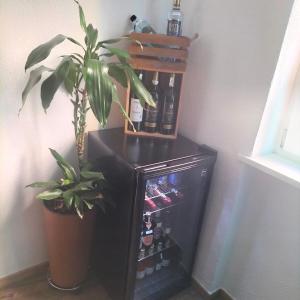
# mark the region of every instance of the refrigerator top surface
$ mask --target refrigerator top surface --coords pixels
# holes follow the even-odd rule
[[[89,132],[89,143],[102,145],[107,148],[129,164],[134,168],[136,168],[169,161],[189,157],[202,155],[209,156],[216,156],[216,152],[205,145],[200,146],[188,139],[180,135],[178,136],[176,140],[169,140],[165,139],[136,137],[123,134],[124,128],[115,128],[113,129],[108,129]],[[93,156],[97,155],[95,152]]]

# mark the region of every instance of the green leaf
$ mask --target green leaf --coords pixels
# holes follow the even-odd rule
[[[26,62],[25,67],[25,71],[29,68],[38,63],[42,61],[48,57],[54,47],[63,42],[63,41],[67,38],[63,35],[60,34],[55,37],[49,41],[39,46],[32,51],[29,55]]]
[[[84,50],[85,50],[82,44],[76,40],[71,37],[67,37],[68,40],[75,44],[79,46]]]
[[[95,47],[98,36],[98,30],[93,27],[92,24],[89,24],[86,31],[86,43],[89,48],[92,49]]]
[[[116,87],[114,84],[112,87],[112,96],[113,102],[117,104],[119,107],[121,111],[121,112],[123,115],[128,121],[133,128],[135,132],[136,131],[134,125],[131,120],[128,114],[119,99],[119,98]]]
[[[59,189],[54,189],[56,190],[49,191],[45,191],[41,193],[36,196],[38,198],[36,199],[43,200],[53,200],[61,197],[62,195],[62,191]]]
[[[61,186],[65,186],[63,187],[68,186],[74,184],[74,181],[69,179],[61,179]]]
[[[105,126],[111,109],[112,97],[112,83],[111,79],[108,75],[108,67],[100,61],[94,59],[90,59],[86,62],[86,66],[83,71],[84,77],[86,84],[87,93],[90,106],[95,116],[99,122],[101,126]]]
[[[72,180],[72,181],[76,181],[76,173],[74,169],[70,164],[66,162],[62,156],[53,149],[49,149],[54,158],[56,159],[57,163],[61,169],[63,173],[66,178]]]
[[[42,73],[46,71],[49,72],[53,71],[53,70],[44,66],[41,66],[31,71],[30,74],[29,79],[22,93],[22,105],[20,109],[19,110],[19,114],[22,109],[26,101],[28,95],[31,90],[40,80],[42,76]]]
[[[103,194],[98,191],[94,190],[90,190],[90,191],[83,192],[81,195],[82,199],[87,200],[96,200],[103,199]]]
[[[69,190],[63,193],[63,198],[65,203],[67,207],[67,208],[71,208],[71,207],[73,203],[75,198],[75,193],[74,195],[73,191]]]
[[[100,207],[103,212],[106,213],[106,207],[104,201],[96,201],[96,205]]]
[[[74,194],[74,204],[76,211],[78,215],[82,220],[83,217],[83,204],[80,198],[77,194]]]
[[[67,90],[70,95],[72,95],[75,85],[76,85],[77,75],[78,66],[71,60],[69,64],[69,67],[64,80],[64,86],[66,90]]]
[[[104,48],[106,49],[111,53],[117,56],[117,57],[122,59],[122,58],[126,60],[131,58],[130,57],[130,56],[128,52],[124,50],[117,48],[116,48],[105,46]]]
[[[128,86],[128,81],[126,73],[124,70],[114,63],[110,63],[109,65],[108,63],[109,69],[108,74],[112,77],[118,82],[125,88],[129,87]]]
[[[83,178],[88,179],[99,179],[97,180],[105,179],[102,173],[100,172],[85,171],[81,171],[80,174]]]
[[[140,80],[134,70],[128,65],[124,65],[121,67],[124,67],[126,71],[131,84],[131,88],[133,92],[138,98],[140,101],[142,106],[146,105],[145,104],[145,102],[151,106],[155,107],[156,106],[151,95]]]
[[[94,204],[87,202],[89,201],[84,200],[83,201],[88,208],[89,209],[91,210],[94,206]]]
[[[55,94],[60,86],[64,81],[69,71],[70,65],[72,61],[69,57],[65,57],[52,74],[42,83],[41,88],[41,93],[42,105],[45,111],[48,109],[52,101]]]
[[[101,41],[97,43],[97,45],[95,49],[96,51],[100,49],[101,47],[105,47],[105,44],[114,44],[120,42],[121,40],[130,39],[130,37],[125,35],[126,36],[123,36],[119,38],[110,39]]]
[[[93,180],[88,180],[90,181],[82,182],[81,182],[71,189],[74,191],[79,192],[85,191],[89,191],[94,188],[94,184]]]
[[[51,189],[56,188],[60,186],[56,181],[48,181],[46,182],[35,182],[26,186],[26,187],[37,188]]]
[[[80,4],[79,5],[79,1],[75,0],[74,0],[75,4],[76,2],[79,8],[79,9],[80,24],[82,28],[86,33],[86,23],[84,13],[82,8]]]

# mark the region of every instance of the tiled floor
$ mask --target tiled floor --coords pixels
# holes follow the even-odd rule
[[[11,287],[0,290],[0,300],[49,300],[47,299],[56,300],[110,300],[104,289],[94,280],[90,280],[83,289],[82,291],[75,294],[67,293],[63,293],[55,290],[49,287],[46,280],[44,275],[40,275],[29,278],[24,281],[18,283]],[[194,288],[189,288],[172,298],[171,300],[203,300]]]

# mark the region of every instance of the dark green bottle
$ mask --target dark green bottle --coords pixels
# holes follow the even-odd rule
[[[145,104],[144,118],[144,123],[143,125],[144,131],[152,133],[158,131],[159,114],[160,106],[160,101],[159,86],[158,88],[159,82],[159,73],[155,71],[153,78],[151,87],[149,91],[157,107],[153,107],[147,104]]]
[[[170,77],[169,86],[165,93],[163,99],[161,120],[160,129],[160,133],[169,135],[174,133],[176,120],[176,102],[174,90],[175,79],[175,75],[173,72]]]

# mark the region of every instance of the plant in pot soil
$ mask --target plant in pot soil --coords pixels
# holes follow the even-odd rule
[[[73,108],[73,120],[78,166],[74,167],[67,162],[61,155],[51,148],[50,150],[64,176],[58,180],[31,183],[29,187],[46,189],[37,195],[37,199],[43,200],[48,245],[50,276],[50,282],[53,286],[63,289],[73,289],[77,287],[83,282],[87,275],[96,204],[103,209],[106,199],[107,183],[102,173],[91,171],[91,166],[84,158],[84,142],[86,126],[86,115],[90,108],[102,127],[106,124],[113,102],[119,105],[124,116],[128,118],[119,100],[116,82],[126,88],[129,81],[134,92],[139,98],[143,106],[146,101],[149,105],[155,105],[150,94],[145,88],[128,62],[129,53],[113,45],[129,37],[98,41],[98,30],[91,24],[87,25],[83,10],[78,1],[75,1],[79,9],[80,24],[85,35],[84,44],[68,36],[59,34],[49,41],[35,48],[28,57],[25,67],[25,71],[39,64],[47,58],[54,47],[65,41],[70,42],[78,46],[80,52],[62,56],[56,68],[51,69],[43,65],[38,66],[30,72],[29,78],[22,94],[22,108],[31,89],[41,80],[44,73],[49,73],[41,85],[41,100],[44,111],[48,109],[57,90],[62,87],[70,95]]]

